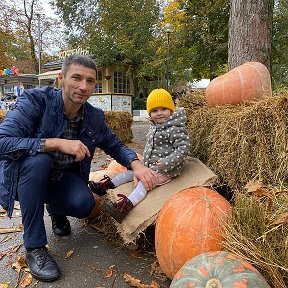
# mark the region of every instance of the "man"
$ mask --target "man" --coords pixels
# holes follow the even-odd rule
[[[51,87],[46,87],[39,89],[30,89],[19,96],[15,108],[10,111],[0,126],[0,203],[11,218],[15,199],[20,202],[24,232],[23,237],[26,250],[26,259],[33,277],[42,281],[52,281],[60,277],[60,271],[55,261],[46,249],[47,240],[43,217],[45,202],[52,221],[52,230],[59,236],[69,235],[71,231],[70,223],[66,216],[71,216],[79,218],[94,216],[99,212],[100,201],[94,199],[93,194],[87,186],[92,158],[96,147],[100,148],[123,165],[133,170],[135,182],[142,181],[147,188],[152,187],[155,180],[153,172],[142,165],[134,151],[126,147],[105,124],[103,111],[90,105],[87,101],[95,89],[96,79],[96,67],[94,62],[88,57],[73,55],[65,59],[58,79],[62,89],[58,90]]]

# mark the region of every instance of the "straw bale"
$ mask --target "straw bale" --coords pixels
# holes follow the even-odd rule
[[[249,180],[255,178],[263,180],[264,184],[268,184],[276,186],[280,183],[284,185],[288,185],[288,157],[286,152],[288,131],[288,100],[287,96],[278,96],[266,98],[258,102],[244,103],[238,106],[226,105],[228,106],[209,107],[204,104],[201,108],[198,107],[193,110],[194,104],[189,107],[189,101],[186,103],[180,99],[179,104],[185,107],[187,111],[187,126],[189,133],[191,145],[191,152],[193,156],[198,158],[213,170],[217,174],[226,181],[231,188],[238,189],[245,185]],[[189,99],[193,101],[193,95]]]
[[[106,113],[105,111],[105,116],[106,122],[108,125],[121,141],[125,143],[129,143],[131,142],[133,138],[132,125],[133,119],[130,113],[129,112],[121,111],[107,111]]]
[[[0,110],[0,123],[3,121],[7,113],[8,112],[4,110]]]
[[[250,195],[246,193],[236,193],[235,202],[233,210],[232,222],[225,227],[223,246],[227,250],[247,260],[259,270],[267,280],[272,287],[279,288],[285,288],[288,283],[288,194],[286,190],[278,193],[271,191],[265,195],[256,196],[256,194]]]

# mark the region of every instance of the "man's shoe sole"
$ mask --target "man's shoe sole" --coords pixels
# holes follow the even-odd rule
[[[54,277],[47,279],[47,277],[43,277],[36,275],[35,274],[31,272],[31,269],[30,272],[34,279],[35,278],[37,280],[44,282],[52,282],[56,280],[61,276],[59,272],[59,275],[55,275]]]

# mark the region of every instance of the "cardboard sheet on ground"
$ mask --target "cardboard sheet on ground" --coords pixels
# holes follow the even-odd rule
[[[212,171],[199,160],[198,159],[188,157],[185,167],[181,175],[174,179],[166,185],[160,186],[148,192],[144,200],[134,207],[121,224],[115,222],[117,229],[125,244],[135,242],[142,232],[150,225],[154,223],[163,205],[168,199],[179,191],[189,187],[202,186],[209,186],[212,181],[214,184],[217,179],[216,174]],[[133,188],[133,182],[130,182],[108,191],[108,197],[114,200],[118,199],[117,194],[122,194],[129,195]]]

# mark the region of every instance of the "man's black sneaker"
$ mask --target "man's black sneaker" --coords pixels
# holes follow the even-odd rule
[[[52,257],[47,250],[45,246],[42,247],[33,249],[29,249],[26,254],[26,261],[30,269],[30,271],[33,277],[38,280],[46,282],[50,282],[55,280],[60,277],[60,271],[58,266],[54,259]]]

